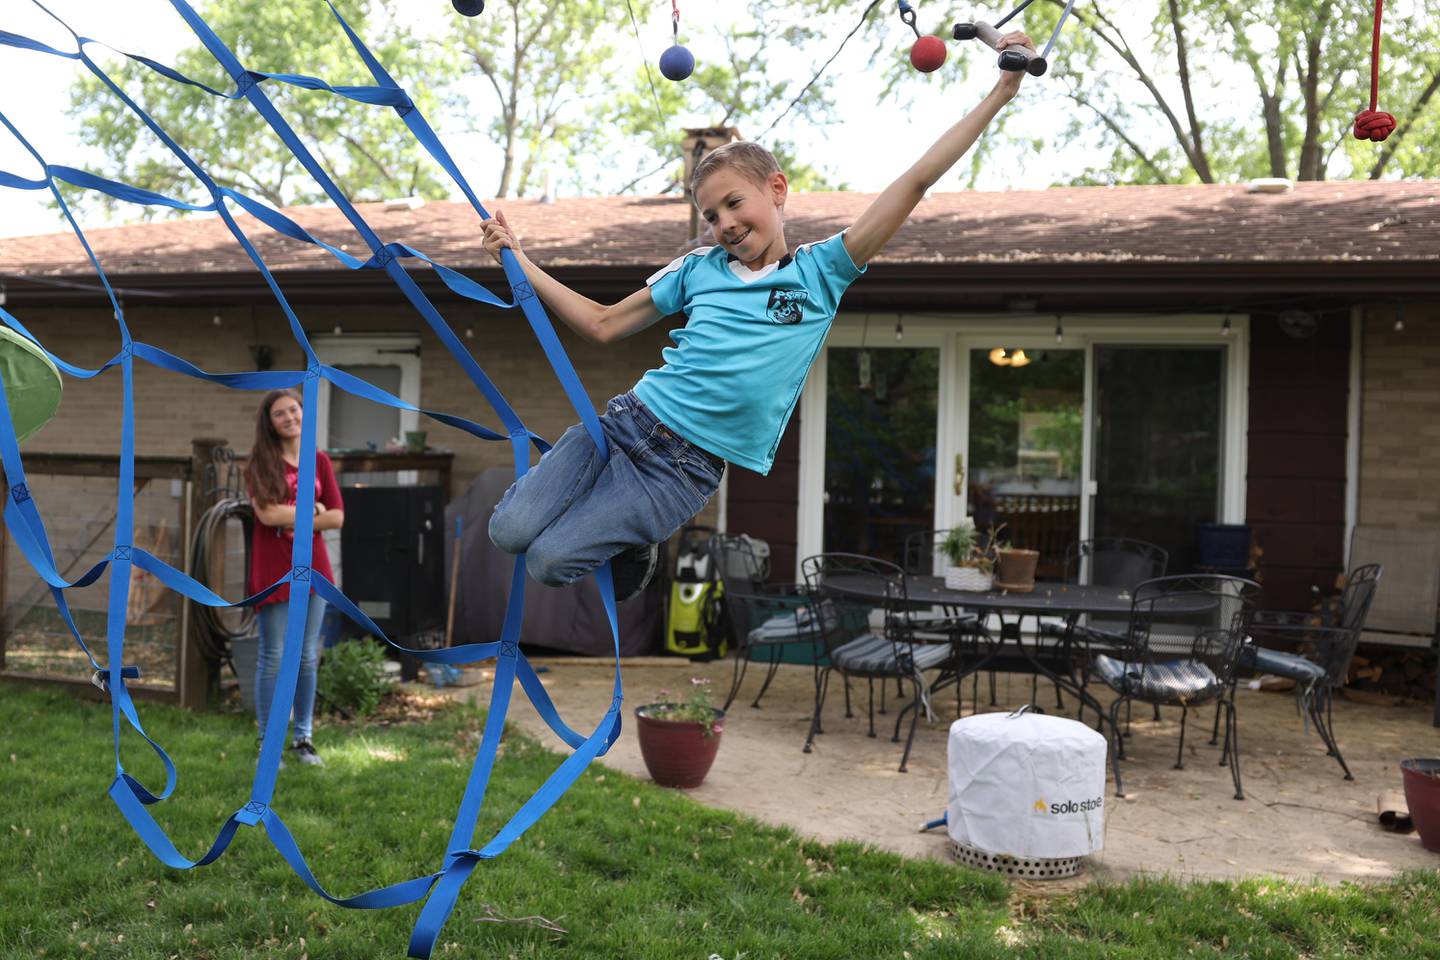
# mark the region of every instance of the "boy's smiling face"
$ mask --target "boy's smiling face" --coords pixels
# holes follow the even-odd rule
[[[751,180],[734,167],[722,167],[704,179],[695,191],[695,201],[718,243],[747,267],[754,270],[780,260],[787,252],[781,213],[788,193],[788,182],[782,173],[771,174],[763,185]]]

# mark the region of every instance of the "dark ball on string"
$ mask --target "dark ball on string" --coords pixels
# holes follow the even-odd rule
[[[485,0],[452,0],[452,4],[456,11],[468,17],[474,17],[483,12],[485,4]]]
[[[659,62],[659,69],[663,76],[672,81],[682,81],[689,77],[693,71],[695,64],[694,57],[686,47],[676,44],[667,49],[661,56]]]
[[[910,58],[913,67],[921,72],[928,73],[936,70],[943,65],[947,57],[947,49],[943,40],[936,36],[928,35],[919,38],[911,49]]]

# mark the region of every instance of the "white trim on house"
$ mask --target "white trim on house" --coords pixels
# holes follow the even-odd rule
[[[886,314],[843,314],[839,316],[802,392],[797,534],[797,578],[799,560],[822,550],[824,507],[823,501],[828,347],[937,347],[941,352],[939,368],[935,502],[937,527],[951,526],[963,509],[963,501],[952,493],[956,474],[956,454],[963,448],[969,404],[958,402],[964,388],[961,359],[975,340],[986,339],[1024,348],[1084,349],[1086,354],[1085,404],[1086,425],[1082,455],[1082,477],[1092,477],[1093,346],[1099,344],[1225,345],[1219,520],[1230,524],[1246,521],[1250,317],[1232,313],[1230,335],[1223,333],[1224,315],[1066,317],[1063,345],[1054,344],[1056,316],[971,315],[925,316]],[[1080,536],[1086,536],[1090,525],[1088,504],[1094,488],[1087,485],[1082,500]],[[898,343],[894,334],[903,316],[904,336]]]
[[[1351,308],[1347,409],[1345,527],[1342,558],[1348,571],[1350,545],[1358,518],[1361,473],[1360,469],[1362,420],[1365,307],[1357,305]]]

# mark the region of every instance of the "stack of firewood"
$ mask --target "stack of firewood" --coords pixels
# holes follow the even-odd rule
[[[1424,649],[1401,649],[1362,645],[1350,664],[1346,690],[1362,694],[1370,693],[1421,700],[1427,700],[1434,695],[1436,666],[1434,654]]]

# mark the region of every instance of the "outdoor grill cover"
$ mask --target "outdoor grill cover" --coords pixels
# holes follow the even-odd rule
[[[948,831],[953,840],[989,854],[1048,859],[1084,856],[1102,850],[1107,742],[1105,737],[1084,724],[1068,719],[1025,712],[981,714],[957,720],[951,725],[948,748],[950,795],[947,811]]]
[[[457,516],[462,522],[460,571],[455,612],[454,644],[500,641],[515,558],[494,546],[487,533],[492,511],[514,479],[512,470],[494,467],[478,476],[465,493],[446,507],[446,582],[448,591]],[[593,577],[585,577],[579,583],[560,588],[546,586],[531,579],[527,581],[521,643],[594,656],[613,656],[614,647],[609,624]],[[617,606],[622,656],[644,655],[657,651],[666,578],[658,574],[643,594]]]

